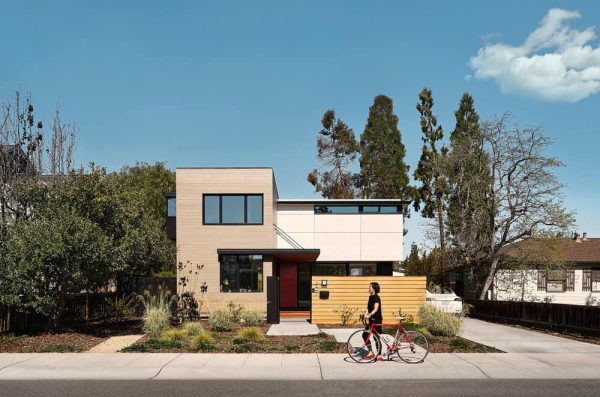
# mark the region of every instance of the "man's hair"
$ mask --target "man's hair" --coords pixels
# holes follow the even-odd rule
[[[370,284],[375,292],[375,294],[379,294],[380,290],[380,286],[378,282],[371,282]]]

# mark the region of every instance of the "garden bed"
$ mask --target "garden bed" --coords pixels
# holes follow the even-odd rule
[[[130,319],[122,322],[98,322],[67,326],[62,327],[60,330],[52,332],[39,332],[31,334],[20,334],[0,336],[0,352],[5,353],[31,353],[54,352],[81,352],[86,351],[113,336],[133,334],[141,334],[142,321],[138,319]]]
[[[309,336],[267,336],[266,333],[270,326],[265,324],[257,327],[260,332],[260,336],[251,339],[242,337],[237,333],[244,327],[236,325],[230,331],[220,332],[209,332],[213,339],[202,346],[198,346],[193,343],[193,337],[184,337],[179,340],[160,338],[151,338],[146,336],[134,344],[122,350],[124,352],[207,352],[230,353],[337,353],[345,352],[345,344],[338,343],[333,336],[322,333]],[[201,323],[205,329],[209,329],[207,323],[203,320]]]

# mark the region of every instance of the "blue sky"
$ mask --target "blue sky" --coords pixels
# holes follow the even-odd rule
[[[578,230],[600,238],[600,221],[596,207],[600,193],[600,104],[598,39],[587,29],[600,23],[600,3],[589,1],[520,1],[493,2],[418,2],[309,1],[301,2],[232,1],[196,2],[105,1],[41,2],[0,1],[0,97],[6,101],[17,87],[32,96],[39,117],[48,122],[57,103],[65,119],[76,122],[80,129],[76,161],[84,164],[93,161],[112,170],[139,161],[166,161],[169,166],[272,166],[276,173],[280,194],[284,198],[315,196],[305,174],[315,166],[315,139],[323,112],[331,108],[359,134],[364,128],[369,107],[375,95],[384,94],[393,98],[412,173],[421,150],[418,114],[415,109],[418,93],[424,86],[433,89],[436,111],[447,135],[453,129],[453,112],[463,91],[473,94],[480,117],[484,119],[510,111],[521,126],[540,125],[555,142],[551,152],[567,165],[558,175],[566,185],[566,205],[577,212]],[[423,241],[423,221],[414,213],[407,223],[406,252],[411,241]],[[553,7],[580,13],[552,14],[544,26],[557,34],[527,39]],[[557,79],[561,67],[574,68],[576,72]],[[525,62],[502,62],[518,57]]]

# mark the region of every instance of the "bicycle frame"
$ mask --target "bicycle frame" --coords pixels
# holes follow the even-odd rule
[[[397,342],[400,335],[405,335],[409,344],[406,348],[413,349],[412,342],[410,336],[402,326],[401,322],[397,323],[393,324],[388,323],[388,324],[383,323],[379,324],[371,323],[369,329],[369,333],[364,341],[366,345],[373,334],[377,335],[380,341],[386,345],[388,349],[388,358],[391,357],[391,354],[396,352],[402,348],[397,343]],[[378,326],[384,327],[396,327],[396,333],[390,345],[384,338],[383,339],[377,329]],[[367,324],[363,319],[363,323]]]

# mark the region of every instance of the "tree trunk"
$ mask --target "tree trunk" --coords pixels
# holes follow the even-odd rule
[[[492,261],[489,271],[488,276],[487,276],[483,287],[479,298],[480,300],[484,300],[487,294],[487,292],[491,286],[495,276],[497,268],[498,262],[498,257],[496,256]]]
[[[443,221],[443,215],[442,204],[440,199],[438,196],[437,201],[438,223],[439,230],[440,236],[441,268],[441,273],[443,274],[445,267],[445,235]]]

